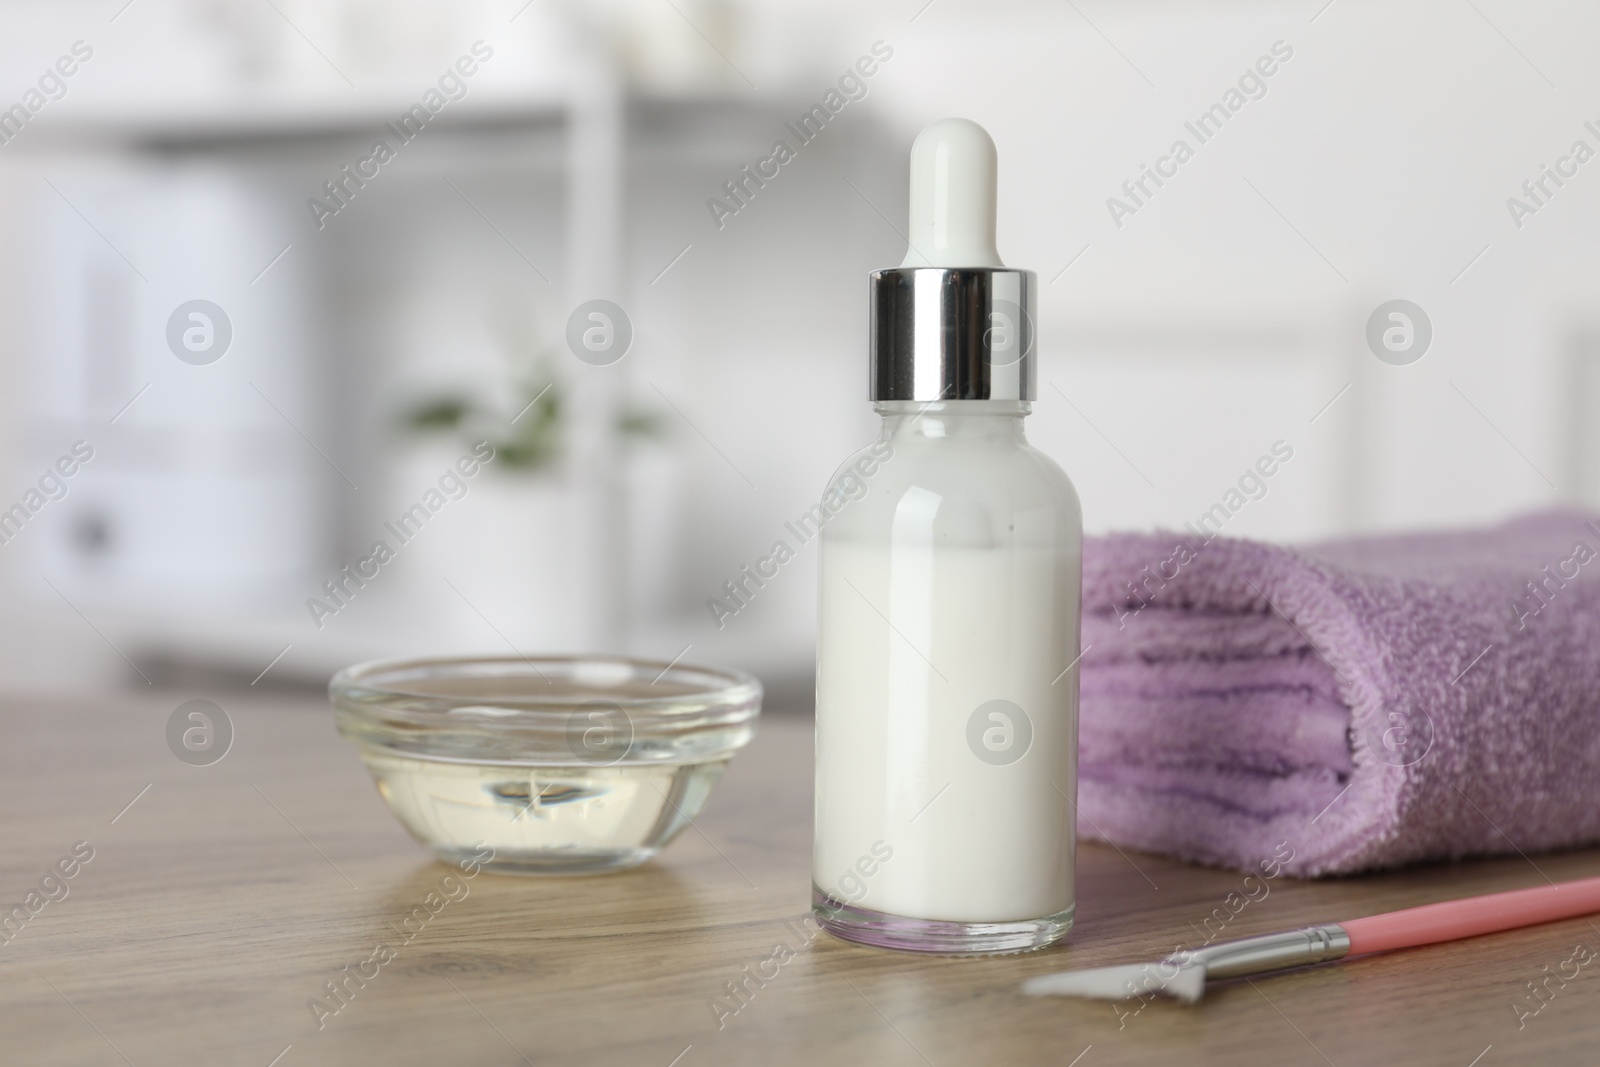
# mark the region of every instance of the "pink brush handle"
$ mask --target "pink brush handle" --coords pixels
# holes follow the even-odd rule
[[[1349,936],[1351,955],[1384,951],[1454,940],[1600,912],[1600,877],[1438,903],[1339,923]]]

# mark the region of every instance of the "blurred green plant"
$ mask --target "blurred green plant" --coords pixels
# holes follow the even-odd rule
[[[560,386],[550,371],[548,359],[532,330],[525,323],[505,323],[501,331],[507,358],[513,365],[515,414],[510,416],[461,395],[445,395],[424,399],[403,414],[400,425],[409,433],[426,434],[445,432],[460,434],[465,441],[487,440],[496,450],[496,467],[530,472],[541,470],[557,462],[561,453],[565,407]],[[663,425],[658,413],[626,406],[616,419],[615,430],[624,439],[650,439],[662,436]]]

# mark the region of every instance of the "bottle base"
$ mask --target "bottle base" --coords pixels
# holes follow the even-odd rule
[[[813,883],[812,915],[825,930],[839,938],[875,947],[942,955],[1001,955],[1033,951],[1056,944],[1064,938],[1073,925],[1075,906],[1041,919],[1000,922],[962,922],[922,919],[893,915],[856,906],[834,898]]]

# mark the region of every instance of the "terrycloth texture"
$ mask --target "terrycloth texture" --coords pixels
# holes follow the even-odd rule
[[[1486,530],[1366,538],[1297,548],[1185,534],[1128,534],[1089,539],[1085,546],[1080,771],[1080,833],[1130,846],[1239,869],[1255,867],[1285,841],[1295,852],[1285,870],[1299,876],[1338,874],[1425,860],[1580,846],[1600,841],[1600,516],[1567,512],[1538,514]]]

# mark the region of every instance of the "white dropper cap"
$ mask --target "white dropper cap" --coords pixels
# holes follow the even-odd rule
[[[901,268],[929,267],[956,268],[1004,266],[995,245],[996,218],[997,155],[993,140],[980,125],[964,118],[948,118],[929,125],[917,136],[910,154],[909,249]]]

